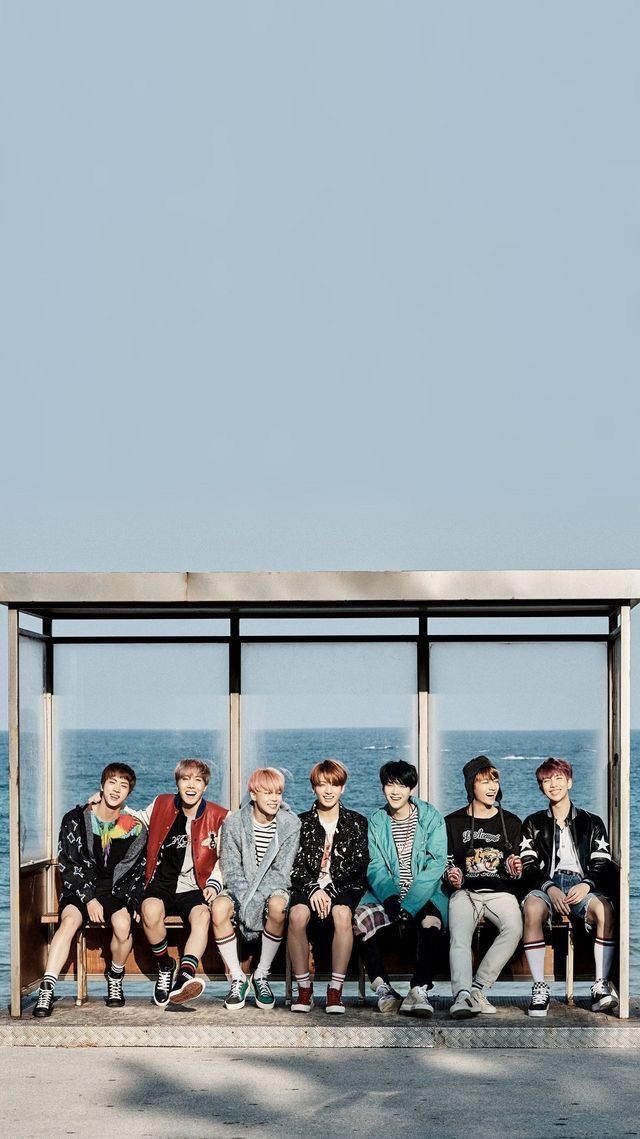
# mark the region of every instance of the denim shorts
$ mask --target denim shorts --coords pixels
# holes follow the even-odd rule
[[[571,917],[578,920],[584,920],[586,930],[590,931],[592,926],[588,919],[588,907],[592,899],[606,896],[590,891],[582,901],[570,907]],[[575,885],[585,880],[578,873],[561,870],[556,872],[553,877],[552,884],[559,887],[566,894]],[[548,920],[550,925],[555,912],[547,892],[535,889],[529,892],[523,900],[523,907],[528,897],[538,897],[546,903],[548,911]]]

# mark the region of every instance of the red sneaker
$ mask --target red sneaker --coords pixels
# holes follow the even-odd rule
[[[291,1004],[291,1011],[297,1012],[308,1013],[314,1007],[313,992],[312,986],[306,987],[298,986],[298,996],[296,1001]]]
[[[345,1014],[345,1007],[342,997],[342,988],[338,989],[328,985],[325,1012],[328,1014]]]

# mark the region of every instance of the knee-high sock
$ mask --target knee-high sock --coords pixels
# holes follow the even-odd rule
[[[216,945],[222,959],[232,979],[243,981],[245,976],[239,961],[237,941],[235,933],[228,937],[220,939],[216,939]]]
[[[610,972],[616,945],[616,941],[612,940],[596,937],[594,947],[595,979],[608,979]]]
[[[283,938],[274,936],[265,929],[262,934],[261,949],[261,953],[259,962],[256,968],[255,975],[259,977],[267,977],[274,959],[282,942]]]
[[[544,940],[528,943],[524,942],[524,947],[527,960],[534,982],[544,982],[544,963],[546,946]]]

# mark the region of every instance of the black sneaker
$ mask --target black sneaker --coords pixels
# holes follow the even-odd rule
[[[153,995],[153,1000],[156,1005],[163,1007],[168,1003],[175,971],[176,965],[173,959],[169,959],[169,963],[159,964],[158,969],[158,974]]]
[[[106,1006],[112,1008],[118,1008],[125,1006],[125,998],[123,992],[123,981],[124,973],[117,975],[113,975],[109,969],[105,973],[107,985],[107,996],[105,999]]]
[[[246,999],[250,986],[251,977],[246,977],[244,980],[232,979],[230,990],[223,1002],[226,1009],[242,1009],[245,1005]]]
[[[50,1017],[52,1013],[52,1009],[54,998],[54,989],[40,986],[37,1001],[32,1013],[33,1017],[40,1018]]]
[[[532,995],[530,1004],[526,1011],[528,1016],[540,1018],[546,1017],[548,1011],[550,1000],[550,991],[548,985],[544,982],[534,982],[532,989]]]
[[[198,998],[204,991],[206,984],[203,979],[181,969],[179,970],[174,984],[170,993],[169,999],[172,1004],[181,1004]]]

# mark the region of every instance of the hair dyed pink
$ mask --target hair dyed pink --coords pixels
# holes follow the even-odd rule
[[[554,773],[559,773],[565,776],[568,780],[573,778],[573,772],[571,764],[567,761],[560,759],[550,757],[536,769],[536,777],[540,788],[542,789],[542,783],[544,779],[550,776]]]
[[[248,782],[248,791],[251,792],[261,791],[282,793],[285,785],[285,777],[281,771],[272,767],[256,769],[251,775]]]

